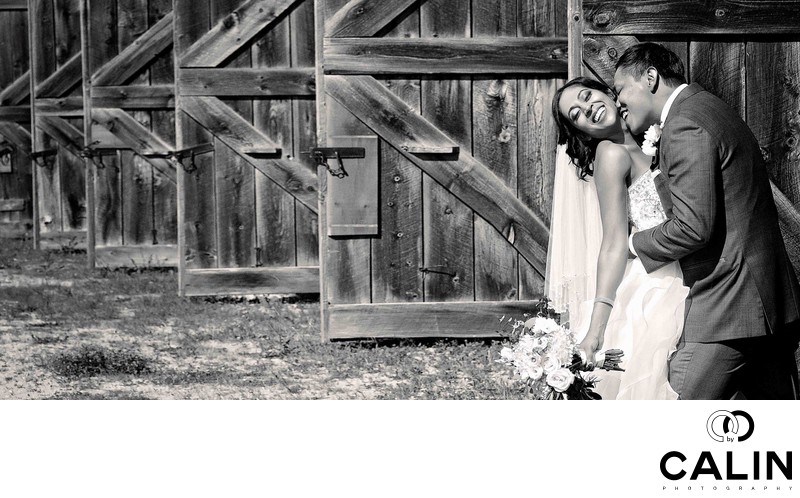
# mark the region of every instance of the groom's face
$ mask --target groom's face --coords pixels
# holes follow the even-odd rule
[[[633,134],[641,134],[651,125],[655,122],[653,118],[653,96],[648,83],[648,79],[645,75],[637,77],[623,67],[616,71],[614,78],[614,87],[618,96],[617,103],[620,108],[620,114]]]

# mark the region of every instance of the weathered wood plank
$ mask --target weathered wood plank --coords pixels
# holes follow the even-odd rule
[[[185,274],[187,269],[196,268],[217,268],[216,221],[216,197],[214,163],[214,152],[209,152],[194,157],[197,169],[190,174],[179,170],[179,191],[178,218],[179,241],[182,245],[179,264],[179,286],[181,294],[185,294]],[[208,2],[195,2],[180,0],[175,3],[175,59],[179,59],[181,54],[195,41],[208,31],[211,24],[210,15],[210,6]],[[176,98],[176,139],[178,146],[183,147],[204,143],[212,143],[214,139],[212,135],[186,113],[180,94]],[[176,64],[176,76],[183,70]]]
[[[35,87],[52,74],[56,67],[55,56],[55,43],[45,43],[45,40],[50,40],[54,35],[54,25],[53,4],[51,0],[30,0],[29,19],[29,39],[31,58],[31,69],[32,79]]]
[[[116,156],[105,156],[103,160],[105,166],[101,168],[94,167],[94,203],[95,207],[94,224],[94,246],[95,250],[102,246],[119,246],[123,245],[122,234],[122,197],[119,161]],[[95,252],[95,264],[97,264],[96,254]]]
[[[25,0],[0,0],[0,10],[4,11],[15,10],[28,10],[28,5]]]
[[[254,153],[263,154],[277,154],[280,150],[275,143],[262,133],[257,130],[247,121],[223,102],[213,97],[200,97],[182,96],[183,109],[216,136],[220,137],[234,149],[244,154]]]
[[[567,72],[567,38],[532,38],[492,37],[448,39],[439,37],[419,39],[407,38],[332,38],[324,40],[325,73],[330,74],[533,74],[562,73]]]
[[[279,150],[269,138],[254,128],[241,117],[220,101],[212,97],[181,97],[184,110],[213,134],[243,157],[247,161],[311,209],[317,211],[317,177],[296,161],[281,159],[267,159],[252,157],[252,153],[266,154],[270,152]]]
[[[46,133],[68,152],[80,159],[80,154],[84,144],[84,136],[82,132],[73,126],[63,118],[55,116],[39,116],[36,122],[37,127]]]
[[[489,302],[480,301],[464,303],[414,303],[335,305],[330,306],[330,339],[396,337],[455,337],[462,338],[503,337],[509,334],[510,328],[506,321],[511,317],[521,319],[527,314],[534,312],[537,301]]]
[[[520,0],[517,2],[518,12],[517,35],[523,37],[567,36],[568,2],[561,0]]]
[[[35,91],[37,98],[55,98],[64,96],[79,84],[82,77],[81,54],[79,53],[72,57],[56,71],[49,75],[46,79],[36,86]]]
[[[371,299],[370,267],[371,263],[371,240],[367,237],[327,237],[327,215],[323,219],[320,235],[326,242],[326,252],[322,255],[326,262],[326,273],[328,296],[325,301],[332,303],[369,303]],[[372,134],[371,130],[337,102],[330,99],[326,106],[328,115],[326,117],[328,125],[326,143],[331,143],[332,136],[367,136]],[[325,170],[324,175],[327,182],[327,189],[331,189],[331,184],[336,180]],[[327,190],[324,210],[327,214]]]
[[[159,244],[178,244],[177,198],[177,184],[171,181],[154,167],[153,172],[153,199],[154,223],[153,242]],[[167,50],[157,57],[149,67],[151,88],[164,88],[172,94],[175,88],[175,77],[174,50]],[[151,110],[151,125],[153,133],[169,143],[176,143],[176,124],[173,95],[167,102],[169,110]],[[167,13],[173,11],[173,0],[150,0],[148,9],[149,21],[151,25]]]
[[[314,2],[307,0],[300,4],[290,13],[291,53],[291,65],[295,68],[309,68],[316,79],[315,42],[315,25]],[[303,98],[292,98],[293,156],[313,175],[317,175],[317,166],[310,154],[302,154],[317,146],[317,120],[315,99]],[[319,222],[317,213],[295,199],[295,216],[296,264],[300,266],[319,266]],[[316,86],[312,96],[316,97]]]
[[[568,80],[583,75],[583,68],[582,61],[584,57],[583,50],[582,39],[584,36],[584,18],[581,13],[583,0],[568,0],[567,5],[567,14],[568,18],[567,33],[570,48],[568,66]]]
[[[474,300],[474,214],[468,205],[435,180],[440,177],[423,167],[424,172],[422,197],[423,211],[423,253],[424,301],[447,301]],[[421,113],[436,133],[415,133],[434,143],[437,137],[446,136],[462,149],[462,154],[472,151],[471,80],[467,77],[435,78],[421,80]],[[436,0],[423,3],[420,8],[420,36],[424,39],[441,38],[445,41],[453,38],[459,40],[471,36],[471,2],[467,0]],[[410,130],[409,121],[417,121],[418,115],[402,116],[400,126],[394,131]],[[396,147],[395,134],[378,131],[383,139]],[[425,161],[439,168],[442,163],[435,161]],[[454,159],[458,155],[450,154],[447,159]]]
[[[687,67],[689,80],[700,84],[737,110],[740,116],[745,120],[746,104],[746,94],[745,90],[746,78],[746,58],[745,43],[732,41],[725,42],[693,41],[690,44],[690,53],[689,60],[691,65]]]
[[[800,1],[719,0],[712,2],[699,2],[691,0],[671,0],[667,2],[659,0],[583,0],[584,34],[757,34],[762,33],[781,34],[800,33]]]
[[[325,37],[370,37],[377,34],[408,8],[415,4],[417,0],[397,0],[389,2],[378,0],[351,0],[338,10],[335,15],[325,21]]]
[[[520,100],[518,123],[520,136],[526,138],[519,142],[518,154],[519,172],[517,183],[520,198],[542,221],[545,225],[549,226],[552,207],[553,184],[555,172],[555,153],[557,145],[557,128],[552,116],[551,103],[557,89],[564,83],[564,79],[520,80]],[[527,261],[520,260],[520,299],[530,299],[539,298],[543,289],[543,274],[535,270]]]
[[[106,130],[118,143],[103,143],[102,147],[121,148],[129,148],[141,156],[145,156],[149,154],[166,154],[172,151],[174,147],[152,133],[138,122],[129,114],[121,109],[105,108],[93,108],[91,111],[93,120],[96,124],[94,126],[93,139],[103,141],[101,131]],[[148,157],[147,161],[172,181],[176,181],[175,165],[168,160],[158,157]]]
[[[73,97],[57,98],[37,98],[35,101],[35,111],[37,115],[50,115],[66,117],[83,117],[83,99],[78,95]]]
[[[256,175],[256,194],[255,198],[257,218],[257,265],[270,266],[296,266],[295,216],[295,199],[269,178],[263,175]],[[257,77],[256,73],[281,73],[286,69],[271,69],[276,66],[288,67],[291,62],[290,22],[288,18],[284,18],[269,29],[252,48],[253,69],[226,69],[222,70],[208,69],[184,69],[182,73],[211,71],[222,73],[233,72],[240,73],[244,71]],[[253,102],[254,127],[267,136],[283,151],[292,151],[292,108],[290,100],[270,98],[266,99],[260,98]],[[281,85],[279,78],[271,84]],[[265,83],[265,88],[272,85]]]
[[[172,151],[174,147],[152,133],[138,122],[129,114],[121,109],[107,108],[92,108],[92,119],[126,143],[139,154],[165,154]]]
[[[218,237],[218,259],[220,267],[250,267],[256,265],[256,257],[255,208],[253,202],[255,197],[254,172],[241,155],[237,153],[218,139],[215,140],[217,217]]]
[[[89,10],[89,0],[82,0],[79,12],[80,16],[81,42],[81,91],[82,99],[85,104],[83,120],[82,121],[85,144],[93,143],[91,111],[91,84],[90,80],[92,62],[98,56],[89,52],[92,45],[92,23],[96,20]],[[97,177],[96,170],[91,161],[87,156],[84,160],[85,172],[85,185],[87,225],[86,247],[87,251],[87,265],[89,269],[94,269],[96,261],[95,248],[97,240],[97,212],[96,185]],[[101,1],[98,6],[109,5]]]
[[[184,68],[181,72],[181,91],[183,95],[192,96],[250,96],[254,97],[277,96],[310,96],[315,95],[315,76],[313,67],[305,68],[244,68],[204,69]]]
[[[86,170],[83,159],[70,151],[62,150],[63,145],[59,144],[61,147],[59,151],[59,165],[61,177],[61,205],[63,230],[67,232],[86,230],[87,226],[87,201],[85,192]],[[80,126],[81,124],[78,120],[74,120],[76,124],[67,123],[73,130],[77,130],[74,125]],[[83,141],[79,141],[77,147],[83,146]],[[80,133],[81,140],[84,134]]]
[[[56,61],[59,66],[76,54],[80,53],[81,48],[80,29],[80,0],[51,0],[53,3],[54,16],[56,20],[54,37],[52,40],[56,49]]]
[[[380,164],[381,235],[372,241],[372,303],[405,302],[423,302],[424,273],[418,270],[423,267],[422,212],[422,171],[385,141],[381,139]],[[390,79],[381,82],[391,91],[419,113],[421,103],[420,80]],[[419,13],[407,17],[385,36],[392,37],[418,37],[420,29]]]
[[[522,201],[549,226],[550,220],[557,131],[552,119],[551,104],[554,93],[564,81],[563,77],[519,79],[518,131],[520,138],[518,145],[518,163],[517,192]],[[521,0],[518,4],[521,10],[518,20],[518,35],[523,36],[566,36],[570,34],[569,24],[574,23],[568,16],[569,7],[576,2],[545,0]],[[543,295],[544,279],[523,257],[518,256],[519,280],[519,300],[538,299]],[[579,53],[575,62],[578,67],[582,64]],[[581,38],[581,33],[576,31],[575,36]]]
[[[471,155],[462,151],[457,158],[443,158],[438,161],[427,161],[408,153],[404,154],[450,192],[462,199],[508,239],[512,228],[515,234],[513,244],[521,254],[539,270],[544,272],[545,254],[549,233],[546,224],[516,197],[515,193],[503,184],[501,180]],[[410,136],[425,135],[435,137],[443,135],[442,131],[422,117],[372,78],[364,76],[349,77],[329,75],[326,79],[326,90],[334,99],[345,104],[347,108],[385,139],[396,147]]]
[[[343,162],[347,177],[331,179],[328,185],[327,204],[327,236],[365,236],[378,234],[378,138],[371,136],[329,136],[328,143],[330,147],[357,147],[365,149],[365,157],[361,159],[347,159]],[[332,167],[339,167],[334,160]]]
[[[21,105],[30,95],[30,71],[26,71],[23,75],[18,78],[0,92],[0,105]]]
[[[27,11],[4,11],[0,17],[0,44],[3,48],[0,52],[0,89],[11,85],[29,69]]]
[[[31,110],[30,106],[24,105],[26,106],[0,106],[0,121],[6,121],[22,123],[30,123],[30,114]]]
[[[490,79],[474,77],[472,88],[473,155],[499,177],[512,192],[517,189],[517,146],[518,142],[517,117],[517,81],[506,79]],[[518,254],[488,222],[479,217],[474,218],[474,234],[475,298],[481,301],[518,299]],[[473,5],[473,36],[514,36],[517,29],[517,5],[497,0],[486,0]]]
[[[314,45],[316,61],[315,67],[316,83],[315,109],[317,146],[323,146],[327,144],[328,113],[327,104],[327,95],[325,91],[325,79],[323,69],[323,55],[324,21],[327,17],[326,12],[327,2],[315,1],[313,5],[314,11],[314,23],[315,41]],[[329,317],[328,308],[331,295],[329,281],[333,274],[329,266],[329,244],[330,238],[320,235],[318,239],[319,243],[319,260],[320,276],[319,280],[320,292],[320,338],[324,341],[328,340],[329,324]],[[320,231],[327,216],[326,210],[327,200],[327,172],[321,164],[317,167],[318,175],[319,197],[318,211]]]
[[[583,39],[583,59],[584,63],[597,78],[609,85],[613,85],[613,78],[615,70],[615,65],[617,61],[627,48],[636,44],[640,41],[634,36],[599,36],[595,37],[585,36]]]
[[[754,133],[761,147],[770,176],[796,209],[800,206],[800,171],[797,167],[800,162],[800,103],[797,98],[800,93],[800,45],[796,42],[747,42],[746,84],[749,91],[747,97],[747,123]]]
[[[112,268],[123,267],[174,267],[177,263],[177,246],[173,245],[127,246],[105,246],[96,248],[96,265],[100,267]]]
[[[371,239],[364,237],[353,237],[333,238],[327,236],[327,190],[336,178],[331,177],[328,172],[320,167],[320,186],[325,189],[320,208],[320,239],[323,247],[320,264],[325,268],[325,274],[320,278],[326,294],[321,295],[323,319],[323,338],[327,328],[325,323],[327,305],[331,303],[369,303],[371,299],[371,280],[370,276],[371,256]],[[326,146],[331,136],[367,136],[373,134],[371,130],[355,116],[333,99],[324,94],[317,94],[321,105],[319,119],[325,128],[320,128],[320,146]],[[321,4],[334,11],[344,6],[348,0],[328,0],[324,2],[318,2],[317,21],[317,37],[319,41],[316,48],[321,49],[321,44],[324,33],[323,21],[332,14],[326,16],[321,13]],[[324,85],[323,76],[320,70],[317,74],[317,85]],[[324,58],[320,51],[318,55],[324,64]]]
[[[233,268],[221,270],[208,269],[204,270],[187,270],[186,277],[185,292],[187,296],[266,294],[297,293],[317,293],[319,289],[319,267],[277,267],[273,268]]]
[[[174,86],[162,84],[147,86],[125,86],[93,87],[92,92],[92,106],[99,108],[142,109],[163,109],[174,108]]]
[[[277,19],[289,8],[300,0],[276,0],[268,5],[258,0],[245,0],[239,7],[223,18],[209,31],[184,52],[180,59],[181,67],[216,67],[246,44],[257,34]]]
[[[16,148],[20,150],[26,155],[30,155],[32,149],[31,134],[24,127],[17,123],[0,121],[0,135],[8,141],[12,143]]]
[[[20,211],[25,209],[26,203],[26,199],[16,198],[6,198],[4,199],[0,199],[0,212],[16,211]]]
[[[122,85],[144,68],[160,53],[172,45],[172,32],[173,16],[170,12],[137,39],[129,44],[116,56],[94,72],[92,76],[92,82],[94,86],[107,86]]]

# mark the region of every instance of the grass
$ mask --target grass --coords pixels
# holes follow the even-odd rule
[[[507,366],[496,363],[501,343],[496,341],[430,340],[378,340],[322,342],[319,337],[319,303],[316,296],[250,300],[238,298],[179,298],[174,270],[124,269],[86,269],[86,254],[72,247],[57,251],[33,251],[26,242],[16,241],[0,246],[0,398],[111,399],[502,399],[526,397],[514,384]]]

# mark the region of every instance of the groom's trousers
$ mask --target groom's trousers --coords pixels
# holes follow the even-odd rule
[[[792,333],[708,343],[679,342],[677,351],[670,360],[669,371],[669,382],[673,389],[680,395],[680,399],[731,399],[738,393],[749,399],[798,399],[800,385],[795,355],[798,345],[798,336],[796,332],[800,328],[800,324],[791,324]]]

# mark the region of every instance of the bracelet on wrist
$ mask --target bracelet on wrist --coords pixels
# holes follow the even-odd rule
[[[613,308],[614,304],[614,300],[606,297],[596,297],[594,300],[595,303],[601,303],[606,304],[611,307]]]

